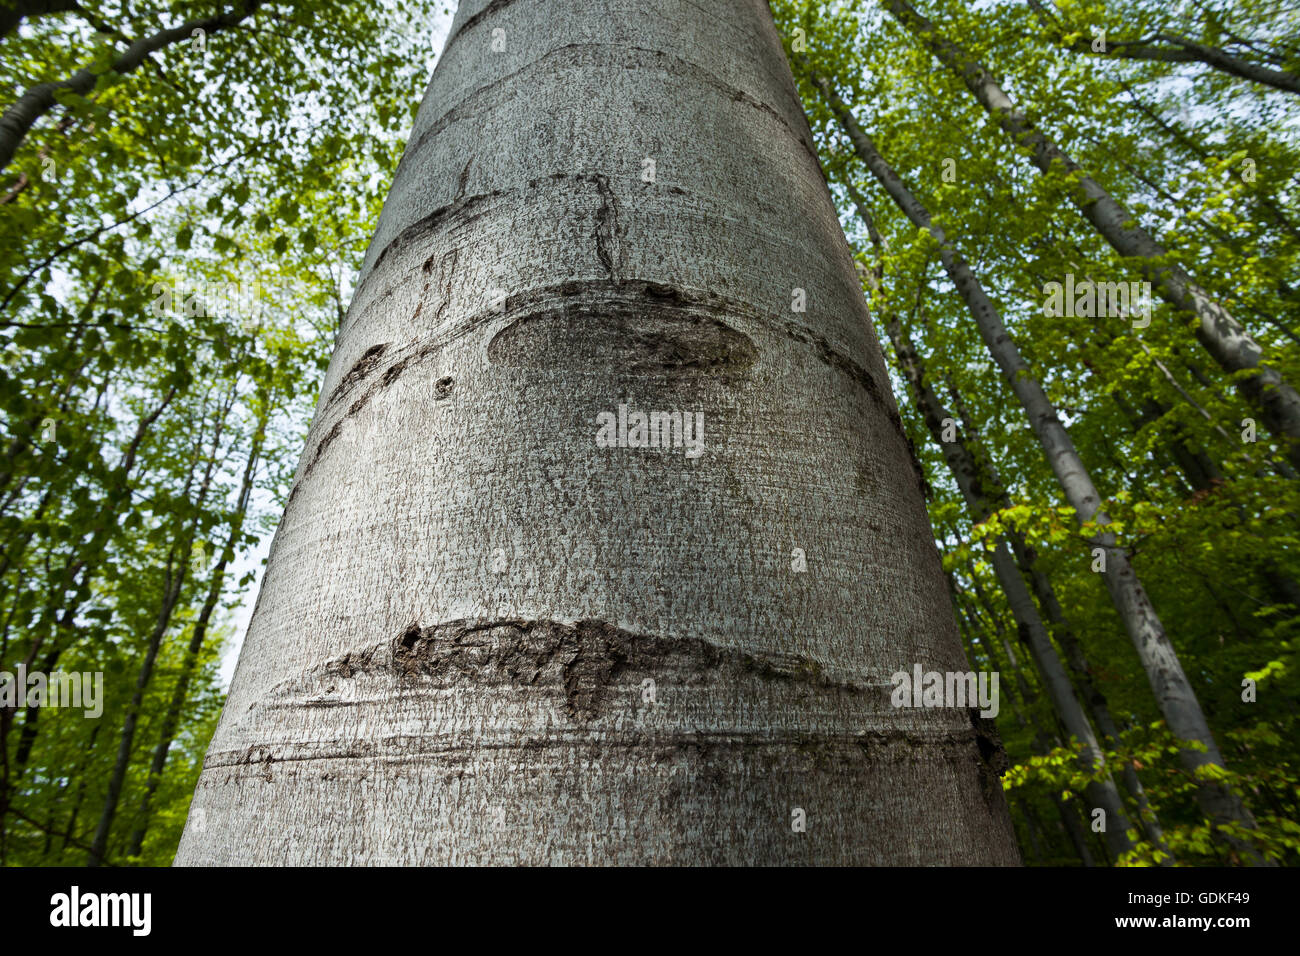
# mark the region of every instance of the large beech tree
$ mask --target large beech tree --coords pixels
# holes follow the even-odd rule
[[[967,671],[918,479],[855,272],[766,2],[468,0],[461,4],[390,193],[335,350],[227,702],[176,858],[179,863],[1017,863],[998,773],[1001,748],[989,725],[964,708],[893,708],[890,675],[899,670]],[[598,417],[621,409],[693,414],[704,451],[598,445]]]

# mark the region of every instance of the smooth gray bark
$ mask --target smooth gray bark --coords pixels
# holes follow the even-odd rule
[[[1101,497],[1058,414],[1003,323],[1001,314],[964,258],[960,256],[926,208],[898,177],[825,76],[809,67],[809,77],[823,96],[852,144],[854,151],[902,212],[916,227],[927,230],[936,242],[943,267],[966,304],[991,355],[1019,401],[1059,483],[1080,524],[1094,523],[1098,529],[1092,540],[1103,549],[1106,563],[1103,576],[1113,603],[1137,651],[1159,707],[1171,732],[1181,741],[1199,743],[1204,749],[1182,748],[1181,761],[1192,774],[1206,764],[1223,767],[1223,758],[1179,659],[1128,557],[1114,533],[1105,529],[1112,522],[1101,506]],[[1212,822],[1254,828],[1254,819],[1234,792],[1210,779],[1198,776],[1197,797],[1202,810]],[[1220,830],[1226,843],[1239,853],[1258,859],[1246,843]]]
[[[890,674],[906,668],[968,671],[912,461],[850,258],[770,12],[763,0],[474,1],[461,3],[384,210],[340,337],[232,685],[177,855],[178,864],[385,863],[720,863],[1018,863],[995,762],[1006,759],[991,730],[963,708],[892,708]],[[619,406],[704,413],[706,452],[596,446],[597,416]]]
[[[1292,465],[1300,467],[1300,393],[1278,371],[1264,364],[1262,348],[1236,318],[1205,290],[1199,287],[1179,264],[1170,261],[1169,252],[1139,225],[1136,217],[1078,165],[1059,145],[1039,130],[996,81],[990,71],[957,44],[943,36],[905,0],[884,0],[885,5],[899,22],[931,50],[935,57],[957,75],[1000,127],[1030,152],[1030,159],[1044,175],[1054,169],[1075,175],[1077,188],[1067,193],[1082,215],[1119,254],[1144,262],[1144,271],[1159,294],[1179,310],[1196,317],[1196,338],[1222,369],[1229,373],[1247,373],[1235,382],[1240,393],[1251,404],[1278,439]]]

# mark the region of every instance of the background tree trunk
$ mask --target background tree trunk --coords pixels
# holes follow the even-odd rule
[[[893,709],[889,676],[898,670],[968,671],[914,468],[855,274],[766,2],[465,0],[461,5],[393,185],[336,349],[230,692],[177,855],[177,863],[708,863],[1013,864],[1019,861],[996,770],[1001,743],[965,709]],[[706,451],[597,447],[597,415],[619,408],[703,413]]]
[[[262,454],[270,410],[263,391],[258,412],[257,425],[249,451],[234,512],[231,517],[228,536],[218,556],[198,618],[194,623],[181,668],[159,731],[159,739],[154,749],[144,793],[127,850],[127,857],[140,856],[149,825],[153,798],[160,784],[171,747],[182,724],[182,717],[194,675],[199,666],[199,655],[208,636],[210,623],[221,599],[226,579],[226,569],[239,547],[253,489],[258,464]]]
[[[1168,638],[1124,547],[1106,526],[1113,523],[1101,505],[1103,500],[1056,410],[1003,323],[1001,314],[971,267],[948,240],[943,229],[934,223],[929,211],[902,182],[824,75],[810,68],[809,75],[842,126],[859,158],[914,226],[927,230],[935,241],[944,268],[970,312],[989,351],[1022,406],[1064,494],[1081,525],[1093,522],[1099,529],[1091,538],[1106,554],[1104,579],[1116,610],[1134,644],[1166,723],[1180,741],[1195,741],[1201,747],[1180,749],[1180,757],[1187,770],[1197,776],[1197,799],[1204,813],[1219,828],[1215,833],[1239,854],[1256,862],[1265,862],[1248,844],[1233,833],[1233,827],[1255,828],[1253,817],[1238,795],[1210,774],[1197,769],[1207,765],[1224,767],[1224,760],[1172,642]]]
[[[1010,608],[1019,633],[1031,653],[1054,710],[1068,733],[1081,745],[1080,763],[1091,773],[1105,768],[1106,759],[1092,727],[1018,566],[1005,534],[986,553]],[[886,308],[882,322],[895,353],[898,368],[909,385],[913,403],[941,453],[975,523],[982,523],[997,511],[1005,494],[987,475],[963,435],[954,430],[952,438],[945,438],[945,423],[956,423],[928,380],[925,365],[898,313]],[[1108,773],[1088,785],[1087,794],[1094,808],[1104,808],[1107,818],[1105,840],[1115,858],[1133,849],[1126,810],[1113,778]],[[873,245],[874,266],[864,270],[873,293],[879,293],[884,280],[885,242],[875,226],[875,219],[861,194],[849,183],[844,185]]]
[[[1067,193],[1082,215],[1119,254],[1145,262],[1143,271],[1160,295],[1180,310],[1197,318],[1196,338],[1226,373],[1250,373],[1237,378],[1237,387],[1244,398],[1253,405],[1280,442],[1291,464],[1300,467],[1300,393],[1275,369],[1265,364],[1262,348],[1222,304],[1195,283],[1181,265],[1169,261],[1168,251],[1139,225],[1137,217],[1083,170],[1067,153],[1037,127],[996,82],[991,72],[959,45],[941,36],[932,23],[904,0],[885,0],[886,6],[902,26],[923,42],[942,63],[958,76],[995,121],[1023,148],[1044,175],[1056,167],[1077,177],[1077,189]]]

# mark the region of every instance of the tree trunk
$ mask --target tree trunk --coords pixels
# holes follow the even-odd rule
[[[1229,75],[1268,86],[1289,93],[1300,94],[1300,76],[1284,70],[1274,69],[1238,56],[1221,47],[1201,43],[1176,33],[1166,31],[1138,39],[1107,37],[1101,49],[1094,49],[1093,40],[1072,33],[1067,35],[1062,28],[1062,24],[1044,8],[1040,0],[1029,0],[1029,4],[1046,29],[1051,40],[1072,52],[1090,56],[1173,63],[1199,63]]]
[[[1081,645],[1048,577],[1039,566],[1036,551],[1016,528],[1011,527],[1006,536],[1020,571],[1028,581],[1048,624],[1048,631],[1060,645],[1081,702],[1105,741],[1118,748],[1121,741],[1120,731],[1111,713],[1108,699],[1097,685]],[[1164,841],[1163,829],[1150,804],[1133,764],[1127,761],[1121,769],[1121,780],[1138,805],[1141,824],[1148,838],[1163,855],[1159,861],[1160,865],[1173,865],[1173,857]],[[1012,504],[995,463],[990,460],[986,449],[977,445],[971,453],[981,470],[980,484],[997,509],[1011,508]],[[949,381],[947,388],[965,428],[978,435],[959,393]]]
[[[1023,407],[1032,428],[1065,495],[1081,524],[1095,523],[1098,529],[1093,539],[1105,553],[1105,585],[1144,667],[1157,703],[1172,733],[1181,741],[1198,743],[1203,749],[1184,748],[1179,752],[1184,766],[1197,777],[1197,797],[1202,810],[1213,823],[1255,828],[1254,820],[1236,793],[1197,769],[1208,764],[1222,769],[1224,762],[1192,686],[1127,554],[1113,532],[1104,530],[1111,520],[1101,506],[1101,497],[1055,409],[1002,322],[1001,314],[964,258],[958,254],[922,203],[915,197],[881,155],[824,75],[810,68],[809,77],[823,95],[850,140],[856,154],[915,227],[927,230],[936,242],[944,269],[967,305],[990,354]],[[1216,831],[1233,850],[1260,863],[1258,855],[1228,829]]]
[[[130,761],[146,692],[151,681],[158,654],[185,586],[198,526],[197,517],[179,543],[169,553],[165,567],[160,608],[139,669],[134,693],[126,711],[114,765],[109,775],[106,797],[87,860],[87,866],[95,867],[103,863]],[[209,492],[215,468],[219,459],[221,437],[233,400],[233,389],[224,406],[217,409],[211,448],[194,504],[197,512],[201,510]],[[192,469],[181,498],[188,498],[194,475]],[[195,447],[196,462],[202,451],[202,431]]]
[[[140,856],[149,825],[153,798],[161,781],[171,747],[182,720],[182,714],[189,695],[190,684],[198,664],[198,657],[208,635],[210,623],[222,595],[228,563],[232,560],[240,542],[265,437],[269,409],[263,398],[258,423],[246,462],[234,511],[231,516],[228,536],[212,573],[203,604],[193,626],[190,640],[186,648],[182,666],[161,724],[158,741],[153,752],[148,776],[126,855],[132,857]]]
[[[995,765],[1006,755],[964,708],[892,708],[893,672],[967,670],[914,468],[850,258],[770,12],[762,0],[659,6],[638,1],[530,3],[462,1],[389,196],[344,324],[226,704],[177,855],[177,863],[1014,864],[1019,860]],[[697,458],[680,448],[598,447],[598,414],[632,409],[702,413],[708,442]]]
[[[1156,290],[1177,309],[1196,317],[1196,338],[1226,373],[1247,373],[1236,380],[1238,389],[1281,443],[1289,462],[1300,468],[1300,393],[1274,369],[1264,364],[1261,347],[1227,309],[1196,284],[1179,264],[1169,262],[1169,253],[1137,223],[1137,217],[1114,198],[1021,111],[994,79],[992,73],[959,45],[939,35],[933,24],[904,0],[884,0],[893,17],[931,50],[935,57],[958,76],[995,121],[1029,154],[1032,161],[1045,175],[1055,167],[1074,176],[1078,188],[1068,192],[1073,203],[1098,232],[1120,255],[1139,260]]]
[[[134,692],[126,711],[113,768],[109,775],[107,792],[93,840],[87,856],[87,866],[96,867],[104,862],[111,829],[125,781],[144,698],[159,650],[182,590],[185,575],[184,564],[186,555],[182,554],[178,567],[173,568],[174,551],[168,558],[168,568],[164,583],[164,592],[158,618],[145,649],[145,654],[138,673]]]
[[[1105,769],[1104,754],[1064,667],[1006,541],[1000,538],[988,556],[1020,633],[1034,661],[1052,705],[1069,735],[1082,746],[1081,762],[1091,774]],[[951,442],[942,440],[943,421],[951,417],[925,380],[924,369],[895,316],[887,328],[906,378],[912,386],[916,401],[976,522],[985,520],[995,511],[978,482],[979,469],[960,436]],[[1114,780],[1107,774],[1087,785],[1087,794],[1092,807],[1106,810],[1105,840],[1115,858],[1134,848],[1128,834],[1130,823]]]
[[[1080,762],[1087,773],[1100,775],[1085,788],[1092,807],[1105,810],[1105,841],[1115,859],[1135,848],[1128,835],[1130,824],[1118,789],[1108,771],[1100,744],[1019,569],[1014,554],[1003,535],[987,554],[1021,636],[1033,659],[1054,710],[1070,737],[1081,746]],[[990,485],[979,462],[955,427],[952,439],[945,439],[945,422],[956,422],[929,382],[923,362],[899,316],[891,311],[882,318],[897,359],[897,367],[910,387],[913,402],[940,451],[975,523],[982,523],[998,510],[998,489]],[[876,265],[867,278],[877,291],[883,281],[884,240],[876,229],[874,217],[863,199],[851,185],[847,189],[875,247]]]
[[[1033,730],[1030,752],[1041,756],[1064,744],[1054,729],[1044,727],[1038,694],[1022,673],[1019,660],[1005,634],[1001,621],[994,615],[990,615],[995,634],[986,636],[983,641],[986,653],[999,671],[1009,677],[1012,690],[1006,694],[1012,706],[1014,719],[1022,730]],[[1059,815],[1058,830],[1068,836],[1072,846],[1085,867],[1095,867],[1085,832],[1079,825],[1074,802],[1067,803],[1054,791],[1049,795]],[[959,610],[963,610],[962,595],[953,575],[948,574],[949,590]],[[969,629],[975,631],[981,626],[977,616],[968,606],[964,608]],[[1028,822],[1034,819],[1031,798],[1020,801]],[[1000,641],[1009,666],[1004,667],[998,659],[995,647]],[[1016,702],[1017,694],[1030,714],[1028,720]],[[1059,725],[1059,719],[1053,726]]]
[[[83,571],[88,573],[107,542],[110,521],[120,513],[120,504],[131,495],[130,479],[141,446],[150,429],[175,397],[177,390],[173,385],[153,410],[140,421],[116,469],[116,481],[101,506],[97,524],[93,529],[90,542],[72,553],[68,558],[51,598],[54,604],[63,604],[62,620],[68,624],[72,623],[79,605],[74,599],[83,580],[77,577]],[[14,769],[8,760],[8,743],[15,707],[2,707],[0,711],[0,866],[7,860],[7,821],[15,788],[13,784]],[[38,630],[22,663],[30,670],[45,641],[45,633]],[[6,645],[9,622],[5,623],[0,645]],[[38,709],[27,708],[26,715],[33,719]],[[67,594],[67,601],[56,601],[59,593]],[[57,646],[50,653],[59,654],[63,651]],[[28,749],[34,741],[33,733],[28,740]]]

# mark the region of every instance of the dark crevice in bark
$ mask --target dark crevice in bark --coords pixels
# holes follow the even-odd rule
[[[380,343],[367,349],[334,389],[326,403],[325,409],[334,404],[354,385],[370,374],[378,364],[389,343]]]
[[[743,90],[732,86],[717,76],[694,63],[682,59],[666,52],[633,47],[631,51],[670,60],[676,65],[684,68],[684,72],[692,81],[711,86],[724,93],[735,102],[740,102],[767,114],[779,122],[813,159],[821,164],[813,145],[800,134],[781,113],[773,107]]]
[[[784,328],[786,335],[798,342],[813,347],[820,361],[828,366],[841,372],[863,388],[871,399],[878,403],[883,403],[880,388],[872,375],[862,366],[834,348],[825,338],[808,328],[793,321],[786,321]]]
[[[467,190],[469,174],[473,161],[472,157],[466,163],[458,179],[457,191],[455,197],[455,201],[459,201],[463,199]]]
[[[702,675],[723,667],[759,679],[799,682],[823,689],[852,694],[866,693],[870,685],[830,679],[815,660],[798,656],[766,657],[724,648],[703,639],[662,637],[631,632],[602,621],[585,620],[570,624],[553,621],[512,619],[486,622],[459,620],[426,627],[412,623],[389,643],[387,660],[381,652],[348,659],[342,666],[354,673],[365,666],[391,668],[406,678],[422,676],[448,682],[535,684],[548,675],[562,679],[567,713],[578,723],[600,716],[614,678],[627,669],[647,674]]]
[[[327,450],[340,436],[342,432],[343,420],[338,420],[325,434],[317,445],[312,459],[305,470],[303,476],[303,481],[310,475]],[[295,487],[294,492],[302,482],[299,481]],[[291,491],[290,499],[294,496]]]
[[[291,698],[306,706],[340,706],[351,702],[337,695],[336,679],[351,680],[365,674],[391,675],[403,681],[430,681],[444,687],[460,685],[533,687],[551,684],[563,692],[566,712],[575,723],[585,723],[603,714],[616,678],[628,671],[678,684],[733,686],[731,681],[782,681],[838,696],[878,693],[885,704],[893,685],[887,681],[876,684],[829,675],[816,660],[798,655],[761,655],[725,648],[703,639],[659,636],[628,631],[600,620],[583,620],[570,624],[547,620],[512,619],[481,621],[460,619],[423,627],[413,622],[388,641],[340,655],[276,686],[268,697],[282,701]]]
[[[933,497],[933,489],[929,483],[918,457],[913,439],[907,435],[900,416],[896,411],[890,410],[890,419],[906,445],[917,486],[924,499],[928,500]]]
[[[980,775],[984,799],[991,811],[997,812],[1003,801],[1001,777],[1011,766],[1010,760],[993,719],[981,716],[978,708],[968,708],[978,756],[977,765]]]
[[[310,461],[290,493],[290,502],[295,497],[303,481],[307,479],[332,445],[342,434],[344,424],[364,409],[376,393],[392,385],[410,365],[424,360],[441,350],[443,342],[432,342],[413,349],[386,368],[380,378],[369,387],[350,405],[346,413],[336,421],[320,440]],[[335,390],[324,407],[323,412],[345,396],[347,390],[353,388],[378,367],[377,353],[374,361],[367,363],[361,374],[349,381],[347,377]],[[446,398],[451,393],[448,386],[443,394],[436,394],[435,398]],[[348,374],[355,372],[363,364],[359,361]]]
[[[596,225],[593,235],[596,245],[597,257],[608,273],[611,280],[617,285],[620,281],[620,274],[623,258],[622,241],[626,228],[619,223],[617,200],[613,193],[607,176],[600,174],[591,174],[586,178],[596,185],[601,203],[596,212]]]
[[[920,755],[930,760],[943,751],[939,761],[970,759],[984,778],[1000,789],[996,767],[1001,761],[984,759],[978,733],[972,728],[945,734],[928,735],[904,731],[809,734],[796,732],[760,730],[627,731],[598,734],[601,751],[647,750],[668,760],[684,750],[704,752],[712,750],[794,749],[807,756],[836,755],[853,762],[876,764],[883,770],[891,764],[914,763]],[[251,767],[256,775],[269,780],[269,763],[293,764],[316,761],[402,759],[463,754],[467,751],[542,750],[553,748],[591,748],[594,732],[584,727],[556,728],[544,737],[526,737],[513,741],[476,739],[468,743],[451,740],[396,735],[373,740],[327,741],[296,741],[275,753],[267,745],[252,745],[243,750],[210,753],[204,763],[204,769]],[[1001,796],[990,788],[985,795]]]
[[[424,283],[422,293],[428,291],[433,281],[438,281],[441,295],[432,323],[435,328],[445,320],[451,299],[456,269],[459,262],[459,248],[453,247],[438,258],[436,253],[430,255],[421,266],[422,274],[433,275],[435,258],[437,258],[436,277],[432,278]],[[412,317],[418,317],[423,309],[423,297]]]
[[[438,208],[405,228],[383,248],[377,257],[367,276],[372,275],[377,271],[380,264],[393,250],[409,246],[433,234],[446,223],[457,222],[462,225],[475,220],[481,213],[474,215],[467,215],[485,202],[503,195],[500,191],[494,191],[456,199],[452,202]]]

